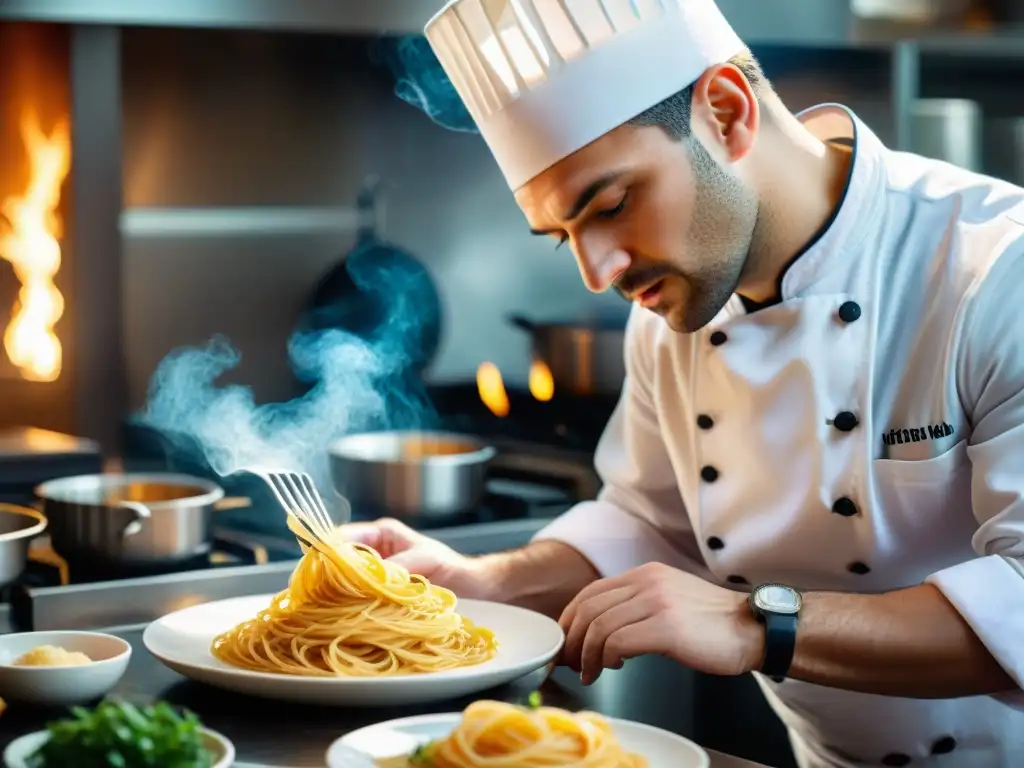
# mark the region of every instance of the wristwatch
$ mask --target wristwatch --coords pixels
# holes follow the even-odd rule
[[[770,677],[784,678],[788,673],[794,654],[799,613],[802,607],[802,597],[800,592],[790,587],[775,583],[767,583],[752,589],[749,599],[750,608],[756,618],[765,625],[765,654],[761,672]]]

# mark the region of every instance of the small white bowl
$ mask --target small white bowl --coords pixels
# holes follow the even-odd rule
[[[103,633],[71,631],[28,632],[0,636],[0,698],[43,706],[69,706],[89,703],[104,697],[123,677],[131,657],[131,645],[123,639]],[[58,646],[68,651],[85,653],[93,661],[88,664],[73,666],[14,666],[13,662],[28,651],[43,645]]]
[[[37,731],[21,737],[11,742],[3,752],[3,759],[6,768],[27,768],[27,758],[43,746],[50,736],[49,731]],[[222,735],[209,729],[201,728],[205,748],[213,757],[213,768],[228,768],[235,763],[236,752],[233,743]]]

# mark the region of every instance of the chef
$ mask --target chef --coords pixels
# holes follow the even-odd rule
[[[639,654],[662,654],[703,672],[725,675],[753,672],[786,727],[800,766],[937,766],[983,768],[1024,765],[1024,257],[1024,190],[946,164],[888,150],[851,110],[830,104],[792,115],[712,0],[454,0],[430,22],[425,34],[497,161],[532,231],[566,246],[592,291],[616,290],[635,304],[625,336],[625,387],[595,457],[604,485],[597,500],[575,506],[519,551],[469,560],[391,520],[351,528],[352,534],[461,595],[514,602],[559,616],[567,637],[563,660],[587,681]]]

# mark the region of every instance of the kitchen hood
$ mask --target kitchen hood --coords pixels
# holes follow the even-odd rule
[[[444,3],[439,0],[282,0],[0,0],[0,20],[13,20],[102,25],[231,29],[338,34],[421,33],[426,22]]]
[[[236,29],[341,35],[420,34],[429,18],[444,5],[444,0],[0,0],[0,19],[94,25]],[[998,30],[967,31],[960,29],[916,30],[903,25],[873,23],[866,26],[855,18],[848,0],[719,0],[719,6],[742,39],[751,45],[781,45],[811,48],[889,50],[898,42],[909,40],[928,50],[1019,58],[1024,50],[1020,34]]]

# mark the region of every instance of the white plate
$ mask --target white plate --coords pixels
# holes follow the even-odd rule
[[[48,731],[37,731],[21,737],[11,742],[3,752],[3,757],[6,768],[26,768],[28,757],[33,754],[49,739],[50,735]],[[203,728],[199,730],[204,738],[204,745],[213,757],[213,768],[228,768],[234,763],[235,749],[232,743],[225,737],[217,732]]]
[[[328,750],[326,757],[329,768],[352,768],[352,749],[374,760],[410,754],[421,744],[447,736],[463,718],[460,712],[397,719],[359,729],[335,741]],[[648,768],[710,768],[710,757],[702,748],[685,738],[651,726],[623,720],[607,718],[620,743],[626,750],[643,756],[648,762]]]
[[[557,622],[529,610],[497,603],[459,599],[457,611],[474,622],[493,631],[500,645],[494,658],[481,664],[442,672],[377,678],[326,678],[248,671],[226,664],[213,656],[209,648],[215,636],[256,615],[268,606],[273,596],[268,594],[211,602],[190,607],[167,615],[149,625],[142,636],[146,649],[165,665],[191,679],[235,692],[272,699],[314,704],[343,705],[410,705],[468,695],[510,682],[545,666],[561,649],[565,637]]]

